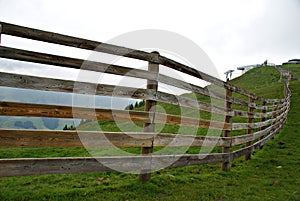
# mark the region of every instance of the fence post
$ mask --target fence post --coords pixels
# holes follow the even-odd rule
[[[253,116],[254,108],[250,106],[248,108],[248,123],[253,123],[254,119]],[[253,129],[252,128],[248,128],[246,132],[246,134],[251,134],[253,133]],[[245,155],[245,160],[247,160],[251,159],[251,153]],[[250,104],[254,103],[254,101],[253,97],[250,97],[249,100]],[[252,141],[250,141],[246,143],[246,146],[250,146],[252,143]]]
[[[228,89],[226,89],[226,108],[228,112],[231,111],[232,107],[232,103],[228,101],[232,96],[232,90]],[[228,161],[224,162],[223,161],[221,168],[224,171],[229,171],[230,167],[230,162]],[[225,123],[232,123],[232,117],[230,115],[226,115],[225,118]],[[229,153],[230,151],[230,145],[228,146],[223,146],[223,148],[222,152],[225,153]],[[230,137],[231,135],[231,131],[229,130],[225,130],[223,136],[226,137]]]
[[[273,107],[273,112],[272,119],[274,119],[278,116],[277,113],[277,109],[278,111],[280,104],[281,106],[281,101],[278,102],[273,104],[274,108]],[[271,124],[272,128],[270,132],[270,133],[275,131],[274,124],[275,126],[276,122],[274,122]],[[270,139],[274,139],[274,135],[273,137]]]
[[[289,81],[285,80],[284,85],[284,97],[286,98],[288,96],[288,92],[287,87],[288,89],[287,85],[287,82]],[[286,78],[286,79],[290,79],[288,78],[290,77]]]
[[[152,100],[146,100],[144,110],[147,111],[152,111],[153,113],[153,119],[151,120],[154,120],[155,116],[156,106],[156,101]],[[150,180],[151,176],[151,162],[150,164],[150,168],[148,169],[141,170],[140,175],[140,181],[145,182]],[[156,80],[149,80],[148,78],[147,83],[147,89],[151,89],[156,91],[157,93],[158,89],[158,81]],[[148,65],[148,71],[151,72],[158,74],[159,70],[159,64],[153,63],[154,62],[149,62]],[[155,123],[152,121],[150,122],[152,123],[145,123],[144,126],[144,132],[155,132]],[[153,146],[149,147],[142,147],[141,154],[144,155],[151,155],[153,151]],[[153,57],[158,57],[159,55],[159,53],[155,51],[150,53],[152,54]]]
[[[265,121],[267,119],[265,117],[261,117],[261,122]],[[266,113],[266,109],[264,107],[262,110],[263,115],[264,114]],[[262,106],[266,106],[266,101],[262,101]],[[265,129],[266,127],[267,126],[262,126],[260,129],[260,131]],[[261,141],[264,137],[264,136],[263,134],[260,138]],[[260,148],[261,150],[263,147],[263,145],[261,145]]]

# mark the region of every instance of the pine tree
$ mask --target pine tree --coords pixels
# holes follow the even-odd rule
[[[64,130],[68,130],[68,127],[66,123],[63,129]]]
[[[134,107],[133,104],[130,104],[129,106],[129,110],[133,110]]]

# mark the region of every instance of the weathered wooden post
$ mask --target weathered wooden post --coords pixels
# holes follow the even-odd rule
[[[266,111],[267,110],[263,107],[266,106],[266,101],[263,100],[262,103],[263,108],[262,109],[262,114],[265,115]],[[260,121],[263,122],[267,119],[263,116],[262,116]],[[266,127],[267,126],[262,126],[260,129],[260,131],[264,130]],[[264,137],[264,136],[263,134],[260,138],[261,141]],[[263,145],[261,145],[260,148],[261,150],[263,147]]]
[[[250,105],[248,108],[248,122],[249,124],[254,122],[253,114],[254,110],[254,108]],[[246,132],[246,134],[251,134],[253,133],[253,129],[252,128],[248,128]],[[251,159],[251,153],[250,153],[246,155],[245,156],[245,160],[247,160]],[[249,100],[250,104],[253,104],[254,102],[254,101],[253,97],[250,97]],[[252,141],[250,141],[246,143],[246,146],[250,146],[252,143]]]
[[[278,103],[274,102],[273,106],[274,106],[273,110],[272,119],[275,120],[277,118],[278,114],[277,115],[278,111],[276,111],[280,108],[281,102],[281,101],[277,102]],[[276,129],[274,128],[276,123],[278,122],[274,121],[271,126],[272,126],[272,128],[270,132],[271,133],[275,131]],[[270,139],[274,139],[274,135],[273,137]]]
[[[155,117],[156,105],[156,101],[152,100],[146,100],[145,102],[145,106],[144,110],[147,111],[152,111],[153,113],[153,118],[151,121],[151,123],[145,123],[144,126],[144,132],[155,132],[155,123],[153,122]],[[149,169],[147,169],[141,170],[140,175],[140,181],[145,182],[150,180],[151,176],[151,162],[150,165]],[[158,81],[156,80],[152,80],[148,79],[147,82],[147,89],[151,89],[156,91],[157,93],[158,89]],[[151,72],[158,74],[159,70],[159,64],[153,63],[154,62],[149,62],[148,65],[148,71]],[[141,150],[142,155],[151,155],[153,151],[153,146],[149,147],[142,147],[142,152]],[[159,53],[155,51],[151,53],[153,57],[156,60],[158,60]]]
[[[287,82],[289,81],[285,81],[284,84],[284,97],[286,98],[288,95],[288,89]],[[288,74],[288,77],[285,79],[289,79],[290,74],[289,76]]]
[[[232,97],[232,90],[228,89],[226,89],[226,108],[228,112],[231,111],[232,107],[232,103],[228,100]],[[224,162],[223,162],[221,167],[223,171],[229,171],[230,167],[230,162],[228,161]],[[230,115],[226,115],[225,118],[225,123],[227,123],[231,124],[232,122],[232,117]],[[223,146],[223,148],[222,152],[225,153],[229,153],[230,151],[230,145],[228,146]],[[225,130],[223,134],[224,137],[230,137],[231,135],[231,130]]]

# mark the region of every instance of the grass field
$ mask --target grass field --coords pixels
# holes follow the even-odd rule
[[[287,69],[292,72],[295,77],[300,78],[300,64],[286,64],[281,66],[286,69]]]
[[[300,81],[292,81],[289,86],[292,91],[291,107],[286,124],[278,135],[266,144],[263,149],[255,152],[251,160],[245,162],[242,158],[233,162],[230,172],[224,172],[220,170],[220,165],[204,165],[161,170],[153,173],[151,181],[144,184],[140,183],[137,175],[121,173],[96,173],[64,175],[52,175],[17,177],[0,178],[0,200],[100,200],[144,200],[173,200],[214,200],[219,201],[230,200],[271,200],[300,200],[300,137],[299,132],[300,106],[298,102],[300,98]],[[241,77],[231,82],[259,95],[269,98],[274,98],[282,95],[282,83],[278,83],[279,73],[271,67],[252,69]],[[0,149],[0,158],[21,157],[77,156],[86,156],[90,155],[83,149],[49,149]]]

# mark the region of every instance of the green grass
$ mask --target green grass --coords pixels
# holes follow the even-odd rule
[[[267,66],[268,67],[265,67],[255,68],[251,70],[246,72],[244,75],[237,78],[231,81],[231,83],[241,88],[249,91],[250,92],[263,97],[272,99],[273,98],[283,98],[283,83],[279,82],[280,78],[280,74],[275,68]]]
[[[293,76],[298,77],[296,78],[300,78],[300,64],[285,64],[281,66],[283,67],[281,68],[283,68],[287,69],[292,72]]]
[[[187,200],[247,200],[251,201],[272,200],[300,200],[300,151],[299,147],[300,141],[299,129],[300,107],[298,103],[300,96],[300,81],[292,81],[289,86],[292,91],[291,109],[289,113],[287,122],[280,133],[265,145],[263,149],[255,152],[251,160],[245,161],[241,158],[233,162],[231,170],[227,172],[220,171],[220,164],[195,166],[161,170],[153,173],[150,183],[141,184],[138,180],[138,176],[124,173],[91,173],[64,175],[50,175],[0,178],[0,200],[101,200],[160,200],[164,201]],[[236,85],[246,88],[252,92],[270,98],[281,96],[283,94],[276,87],[281,87],[282,83],[278,83],[279,74],[271,68],[260,68],[249,71],[242,77],[232,81]],[[15,157],[27,157],[72,156],[86,156],[87,152],[80,149],[0,149],[0,158]],[[106,129],[117,129],[114,125],[108,122],[101,122]],[[86,127],[91,129],[98,124],[90,122]],[[268,79],[274,79],[270,83]]]

